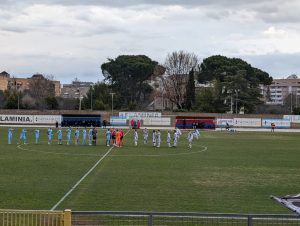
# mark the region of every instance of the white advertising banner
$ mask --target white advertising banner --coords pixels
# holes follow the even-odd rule
[[[134,118],[135,119],[153,118],[159,118],[161,117],[161,113],[159,112],[119,112],[119,116],[128,119]]]
[[[300,115],[284,115],[283,118],[284,119],[290,120],[290,122],[295,123],[300,123]]]
[[[115,126],[125,126],[127,125],[127,121],[126,119],[121,117],[121,118],[113,116],[114,117],[110,117],[110,125]]]
[[[234,120],[234,126],[237,127],[261,127],[261,118],[236,118],[232,119]]]
[[[233,126],[234,124],[234,120],[232,119],[218,118],[217,119],[217,126],[222,126],[223,127],[224,126],[225,127],[228,122],[229,127],[230,126]]]
[[[33,115],[0,115],[0,123],[3,124],[32,124],[33,122]]]
[[[265,128],[271,128],[271,123],[274,123],[275,124],[275,128],[290,128],[291,125],[291,121],[288,119],[264,119],[266,118],[262,119],[262,127]]]
[[[171,118],[144,118],[143,121],[143,125],[146,126],[170,126],[171,124]]]
[[[33,123],[36,124],[55,124],[56,122],[61,123],[62,119],[62,116],[60,115],[35,115],[33,116],[34,120]]]

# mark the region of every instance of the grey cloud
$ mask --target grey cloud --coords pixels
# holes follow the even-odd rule
[[[292,74],[295,74],[300,75],[300,69],[299,65],[300,51],[299,53],[291,54],[282,54],[278,53],[263,55],[254,55],[242,56],[240,57],[246,60],[254,66],[266,71],[267,72],[274,78],[281,78],[286,77]]]
[[[28,31],[29,30],[18,26],[2,26],[1,28],[0,26],[0,30],[9,32],[18,33],[24,33]]]
[[[191,6],[214,5],[230,6],[239,5],[245,5],[263,2],[263,1],[267,2],[267,0],[249,0],[245,1],[233,0],[225,0],[227,1],[221,0],[22,0],[20,4],[48,4],[71,5],[89,5],[108,6],[121,7],[128,6],[132,6],[144,4],[151,5],[176,5]],[[12,0],[2,0],[0,4],[16,4],[16,2]]]

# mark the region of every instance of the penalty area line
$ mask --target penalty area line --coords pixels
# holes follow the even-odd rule
[[[99,164],[112,150],[115,146],[113,146],[95,163],[85,175],[81,177],[81,178],[67,193],[53,206],[50,210],[52,211],[56,209],[70,194],[74,191],[87,176],[96,168]],[[130,130],[128,130],[124,136],[126,136]]]

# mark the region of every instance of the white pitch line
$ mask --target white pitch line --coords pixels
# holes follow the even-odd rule
[[[139,154],[133,155],[135,154],[122,154],[115,155],[113,154],[109,156],[113,157],[154,157],[173,156],[188,155],[195,154],[207,151],[208,147],[206,146],[201,145],[202,149],[199,151],[191,151],[180,153],[176,153],[152,154]],[[32,149],[28,149],[23,147],[24,144],[21,144],[17,146],[18,149],[29,152],[34,152],[47,154],[54,155],[76,156],[94,156],[99,157],[104,156],[101,154],[96,154],[70,153],[60,153],[48,151],[41,151]],[[194,147],[196,146],[195,144]]]
[[[98,165],[111,151],[114,147],[113,145],[106,153],[106,154],[101,157],[94,165],[80,180],[65,194],[51,209],[51,211],[55,210],[67,197],[71,194],[84,179],[95,169]],[[124,136],[126,136],[130,130],[128,130]]]

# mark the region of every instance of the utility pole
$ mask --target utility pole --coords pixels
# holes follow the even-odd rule
[[[92,84],[90,88],[91,90],[91,113],[93,111],[92,102],[92,96],[93,98],[92,94],[93,88]]]
[[[111,113],[112,111],[111,115],[113,115],[113,98],[115,93],[111,92],[113,93],[110,93],[112,97],[112,108]]]

